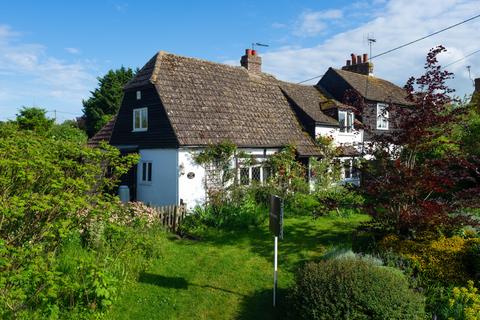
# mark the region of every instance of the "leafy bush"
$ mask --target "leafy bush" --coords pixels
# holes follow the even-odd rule
[[[467,248],[466,253],[466,260],[465,262],[467,270],[471,277],[477,280],[477,281],[480,280],[480,241],[476,241],[473,243]]]
[[[362,196],[354,190],[341,186],[335,186],[316,193],[319,203],[321,204],[320,211],[322,214],[331,215],[347,216],[358,213],[362,211],[361,207],[362,207],[364,200]]]
[[[195,207],[192,213],[185,218],[180,227],[180,233],[191,233],[197,228],[209,227],[229,229],[238,229],[247,228],[251,226],[259,226],[268,216],[268,209],[264,206],[256,202],[253,193],[246,193],[243,198],[233,201],[227,201],[216,204],[210,204],[203,206],[199,206]]]
[[[346,257],[338,259],[329,260],[318,263],[307,263],[297,274],[296,281],[289,298],[293,310],[292,315],[294,319],[420,319],[424,319],[424,298],[419,294],[409,289],[408,282],[401,272],[392,268],[379,266],[367,260]]]
[[[320,215],[321,210],[322,206],[318,199],[317,195],[311,194],[298,192],[293,194],[286,198],[284,203],[285,209],[286,214],[293,215]]]
[[[115,187],[118,177],[127,171],[137,160],[136,156],[122,157],[117,149],[105,146],[99,149],[92,149],[81,145],[78,141],[60,140],[32,131],[23,131],[12,125],[2,126],[4,130],[0,130],[0,211],[3,220],[0,226],[0,318],[57,318],[75,310],[85,314],[102,310],[111,302],[117,281],[117,273],[108,270],[122,261],[121,248],[104,239],[110,226],[109,217],[119,207],[108,193]],[[69,268],[66,260],[72,263]],[[139,250],[132,249],[133,254]],[[80,241],[83,249],[79,247]]]
[[[464,284],[467,280],[471,278],[471,273],[478,272],[470,269],[468,262],[470,260],[473,269],[478,258],[475,251],[480,242],[479,238],[466,239],[458,236],[454,236],[449,238],[443,237],[438,239],[425,236],[412,240],[403,240],[394,235],[389,235],[379,242],[379,249],[382,251],[392,251],[399,254],[410,261],[424,282],[428,283],[432,282],[439,282],[445,285],[456,284]]]
[[[478,289],[474,287],[473,281],[468,281],[467,287],[457,287],[453,288],[452,292],[452,296],[449,300],[447,309],[445,317],[446,319],[465,320],[476,320],[480,319],[480,296],[478,293]]]

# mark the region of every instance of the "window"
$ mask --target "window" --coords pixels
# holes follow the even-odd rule
[[[250,168],[246,167],[242,167],[241,169],[240,167],[240,184],[243,185],[249,185],[250,179]]]
[[[347,180],[356,180],[360,178],[360,172],[357,167],[357,161],[354,159],[347,159],[343,161],[343,169],[344,179]]]
[[[148,161],[143,161],[142,164],[142,182],[146,183],[150,183],[152,180],[152,162]]]
[[[354,116],[353,112],[342,111],[338,111],[338,119],[340,127],[340,132],[345,132],[349,133],[353,132]]]
[[[251,178],[252,182],[260,182],[261,180],[261,167],[257,166],[251,168]]]
[[[389,119],[389,114],[387,109],[388,105],[379,103],[377,105],[377,115],[376,128],[379,130],[388,130],[389,126],[388,117]]]
[[[269,167],[258,165],[252,166],[239,167],[239,181],[241,185],[249,185],[252,183],[265,183],[271,175],[271,171]]]
[[[349,179],[352,178],[352,164],[351,160],[345,160],[343,164],[344,170],[344,177],[345,179]]]
[[[136,91],[136,98],[137,100],[141,100],[141,91]]]
[[[146,131],[148,127],[148,109],[146,108],[141,108],[139,109],[133,109],[133,131]]]

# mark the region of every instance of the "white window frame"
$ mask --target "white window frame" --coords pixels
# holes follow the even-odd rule
[[[254,180],[256,181],[262,185],[266,183],[264,173],[267,168],[264,164],[260,163],[261,164],[257,164],[249,166],[245,166],[239,165],[238,172],[237,180],[239,185],[243,185],[247,186],[252,184],[253,180],[252,168],[258,168],[260,169],[259,176],[259,180]],[[246,184],[242,183],[241,169],[248,169],[248,184]]]
[[[153,179],[153,165],[152,161],[141,161],[140,164],[140,178],[141,184],[151,184]]]
[[[147,131],[148,129],[148,108],[144,107],[146,108],[139,108],[133,109],[133,123],[132,121],[133,132],[138,132]],[[139,113],[140,121],[139,125],[137,128],[135,122],[137,113]],[[146,120],[146,125],[144,128],[143,124],[143,122],[142,120],[144,116]]]
[[[136,91],[136,98],[137,100],[141,100],[141,91],[139,90],[140,91]]]
[[[342,169],[342,180],[348,182],[348,181],[352,181],[359,180],[360,178],[360,173],[356,167],[355,159],[353,158],[349,158],[341,161]],[[347,176],[348,173],[348,178]]]
[[[389,114],[388,109],[387,111],[388,105],[383,103],[377,103],[376,112],[376,129],[379,130],[389,130]]]
[[[338,115],[339,123],[340,123],[340,114],[344,114],[344,123],[340,125],[340,132],[344,134],[347,133],[353,133],[354,129],[354,120],[355,120],[353,112],[343,111],[338,111],[339,117]],[[348,126],[349,118],[351,122],[351,126]]]

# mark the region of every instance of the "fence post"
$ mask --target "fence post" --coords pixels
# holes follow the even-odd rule
[[[177,216],[178,206],[176,206],[174,207],[173,218],[173,227],[172,225],[173,232],[176,232],[177,224]]]

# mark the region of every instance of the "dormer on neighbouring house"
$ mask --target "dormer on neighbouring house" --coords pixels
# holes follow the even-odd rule
[[[352,91],[356,92],[363,100],[364,107],[359,119],[364,125],[368,132],[384,133],[394,131],[397,127],[395,120],[395,109],[401,106],[407,106],[412,104],[406,99],[407,94],[402,88],[388,81],[373,76],[373,64],[368,61],[368,54],[357,55],[351,54],[351,60],[347,60],[346,65],[340,69],[329,68],[317,85],[321,91],[335,99],[342,102],[346,100],[346,96]],[[366,132],[366,140],[370,139]]]

